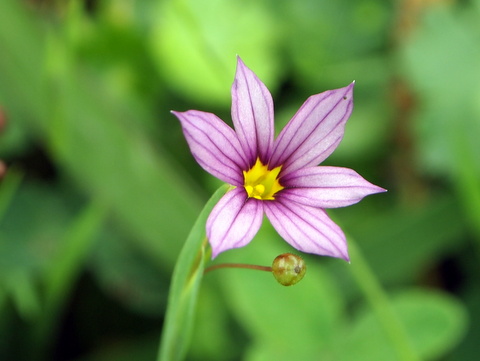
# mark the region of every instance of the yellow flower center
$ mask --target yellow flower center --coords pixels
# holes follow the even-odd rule
[[[251,169],[247,171],[243,171],[244,177],[244,187],[249,197],[250,197],[262,200],[273,200],[276,193],[284,188],[279,182],[277,178],[281,170],[281,166],[269,170],[267,165],[264,165],[257,157],[257,161]]]

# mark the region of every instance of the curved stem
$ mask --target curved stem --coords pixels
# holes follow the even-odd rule
[[[253,265],[236,263],[222,263],[224,264],[219,264],[210,266],[208,267],[204,270],[204,274],[211,271],[218,269],[225,268],[239,268],[256,270],[263,271],[272,272],[272,267],[266,266]]]
[[[360,289],[376,315],[381,326],[389,339],[396,354],[399,360],[404,361],[420,361],[418,354],[414,349],[408,336],[404,326],[393,309],[388,297],[370,268],[361,251],[349,236],[349,249],[352,261],[352,271],[351,273]]]
[[[181,251],[175,266],[172,277],[160,346],[158,352],[157,361],[180,361],[184,360],[187,354],[190,337],[192,332],[196,306],[203,273],[205,256],[207,245],[205,237],[205,226],[208,216],[215,205],[228,190],[228,186],[223,184],[215,193],[207,203],[197,219]]]

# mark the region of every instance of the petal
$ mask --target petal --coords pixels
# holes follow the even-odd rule
[[[318,166],[316,167],[303,168],[288,174],[281,178],[281,184],[286,188],[276,197],[283,197],[291,201],[314,207],[325,208],[332,208],[348,206],[358,202],[365,196],[376,193],[385,192],[386,190],[367,181],[352,169],[337,167]]]
[[[266,164],[270,155],[273,143],[274,131],[274,120],[273,101],[270,93],[266,87],[250,69],[242,61],[239,56],[237,59],[237,68],[234,82],[232,86],[232,118],[234,127],[246,156],[252,166],[258,157]]]
[[[291,172],[304,167],[317,165],[327,158],[335,149],[343,137],[345,124],[353,109],[353,89],[354,83],[344,88],[328,91],[309,97],[279,135],[275,142],[270,164],[272,168],[283,165],[282,173]]]
[[[290,244],[297,249],[303,252],[342,258],[348,261],[349,259],[346,240],[345,236],[340,227],[335,224],[322,209],[307,206],[292,202],[287,202],[278,197],[275,201],[264,201],[264,208],[267,216],[273,226],[282,237]]]
[[[211,212],[207,221],[207,237],[212,248],[212,258],[214,258],[220,253],[229,249],[243,247],[251,241],[260,228],[263,218],[263,209],[262,202],[253,198],[248,198],[246,193],[243,187],[233,189],[223,196]]]
[[[234,185],[243,185],[243,175],[242,171],[249,168],[242,152],[240,144],[236,135],[232,128],[231,128],[219,118],[213,114],[194,110],[184,112],[172,112],[180,121],[186,139],[192,153],[197,162],[209,173],[225,182]]]

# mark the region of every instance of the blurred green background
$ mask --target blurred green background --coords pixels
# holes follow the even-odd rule
[[[195,164],[178,123],[168,111],[194,109],[214,112],[230,123],[230,90],[238,54],[274,94],[277,133],[309,95],[345,86],[355,79],[355,109],[347,125],[344,141],[325,164],[354,168],[368,180],[389,190],[386,194],[371,196],[353,207],[328,211],[360,249],[420,360],[470,361],[478,357],[480,330],[480,1],[282,0],[89,0],[79,1],[1,0],[0,5],[0,278],[0,360],[153,360],[156,356],[172,270],[183,243],[201,208],[220,183]],[[385,361],[398,359],[385,332],[358,284],[354,263],[306,255],[308,271],[304,280],[292,288],[282,288],[270,275],[244,270],[218,270],[203,279],[189,360],[278,360]],[[240,262],[267,265],[280,253],[292,251],[266,223],[250,246],[222,254],[215,262]]]

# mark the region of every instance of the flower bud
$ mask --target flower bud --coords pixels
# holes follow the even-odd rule
[[[281,284],[285,286],[290,286],[295,284],[301,280],[304,276],[306,272],[306,267],[305,263],[301,257],[290,253],[286,253],[276,257],[273,262],[272,267],[272,272],[277,281]]]

